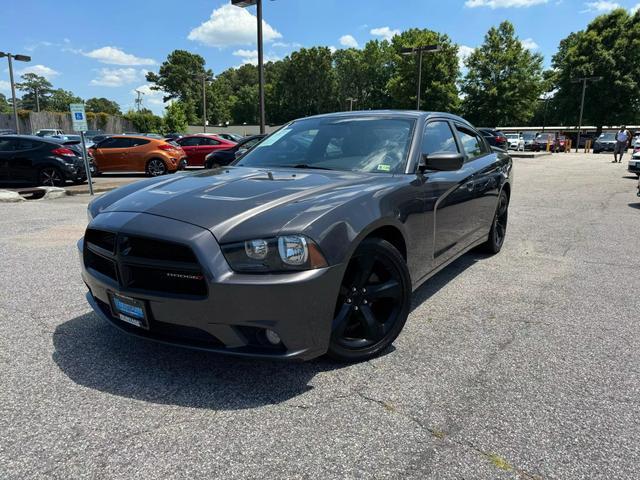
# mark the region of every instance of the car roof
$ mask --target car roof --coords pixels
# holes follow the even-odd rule
[[[377,117],[416,118],[445,118],[457,121],[468,125],[472,125],[462,117],[446,112],[407,110],[367,110],[365,111],[340,112],[324,114],[308,117],[301,118],[300,120],[311,118],[350,117],[359,117],[368,116]]]
[[[140,139],[149,140],[164,141],[164,138],[148,137],[150,136],[140,135],[129,135],[126,134],[122,135],[109,135],[109,138],[123,138]]]
[[[61,144],[63,140],[58,138],[52,137],[43,137],[32,135],[26,135],[10,134],[8,135],[3,135],[3,138],[21,139],[25,139],[42,142],[46,143]]]

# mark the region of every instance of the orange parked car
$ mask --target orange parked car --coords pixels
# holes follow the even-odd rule
[[[112,172],[144,172],[151,176],[157,176],[175,172],[186,165],[186,155],[180,146],[171,143],[164,140],[141,136],[121,135],[106,138],[91,148],[98,174]]]

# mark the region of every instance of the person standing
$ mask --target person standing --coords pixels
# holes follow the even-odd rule
[[[616,140],[616,144],[614,150],[614,159],[611,163],[621,163],[623,156],[626,151],[628,147],[630,136],[630,132],[625,128],[627,127],[623,125],[617,133],[615,138]],[[619,154],[619,159],[617,158]]]

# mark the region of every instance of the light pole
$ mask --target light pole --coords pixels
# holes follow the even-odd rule
[[[259,93],[259,106],[260,128],[260,133],[263,134],[266,132],[265,123],[265,99],[264,76],[264,61],[263,42],[262,25],[263,21],[262,0],[231,0],[232,5],[244,8],[255,5],[257,6],[257,39],[258,61]]]
[[[346,100],[350,102],[350,107],[349,111],[353,111],[353,104],[357,102],[358,100],[354,98],[347,98]]]
[[[194,76],[202,80],[202,90],[203,108],[202,113],[203,129],[203,133],[206,133],[206,126],[207,122],[206,118],[207,116],[206,111],[207,113],[206,96],[206,82],[214,80],[205,73],[194,74]]]
[[[570,81],[573,83],[578,83],[582,82],[582,92],[580,112],[579,119],[578,132],[576,145],[575,150],[577,154],[579,147],[579,143],[581,136],[581,132],[584,106],[586,90],[587,82],[591,81],[595,82],[599,81],[604,78],[600,76],[593,76],[591,77],[587,77],[577,78]]]
[[[14,118],[14,122],[16,134],[19,134],[19,126],[17,110],[17,102],[15,90],[15,85],[14,81],[12,59],[15,59],[16,61],[31,62],[31,56],[21,55],[14,55],[10,53],[6,52],[0,52],[0,58],[6,57],[8,58],[8,62],[10,78],[10,82],[12,94],[12,99]]]
[[[414,47],[410,47],[401,49],[401,54],[405,56],[411,55],[418,54],[418,74],[417,97],[417,110],[420,110],[421,104],[421,95],[422,73],[422,67],[423,53],[427,52],[428,53],[441,51],[441,47],[436,44],[429,45]]]

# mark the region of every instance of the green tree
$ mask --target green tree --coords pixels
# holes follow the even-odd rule
[[[119,106],[117,102],[108,99],[103,97],[98,98],[91,98],[86,101],[85,108],[87,112],[100,113],[105,113],[113,115],[121,115],[122,113]]]
[[[166,131],[172,133],[182,133],[186,131],[188,127],[188,123],[184,105],[179,101],[174,101],[165,109],[164,126]]]
[[[1,93],[0,94],[0,114],[5,113],[10,113],[12,112],[12,108],[5,95]]]
[[[202,56],[182,50],[176,50],[168,55],[167,60],[162,63],[157,74],[152,72],[147,73],[146,79],[154,84],[151,88],[155,90],[162,90],[168,94],[163,98],[165,102],[175,99],[183,102],[189,122],[196,123],[200,117],[202,110],[202,76],[212,77],[212,71],[205,68],[205,61]]]
[[[353,109],[374,109],[389,108],[393,105],[393,101],[389,94],[388,86],[393,74],[392,66],[395,59],[395,51],[389,42],[375,40],[367,43],[362,50],[354,49],[337,50],[334,54],[334,66],[336,78],[336,93],[340,103],[340,107],[345,110],[350,107],[348,98],[353,98],[356,102]]]
[[[132,122],[134,126],[139,133],[153,133],[162,134],[164,129],[164,123],[162,118],[154,114],[151,110],[143,108],[139,111],[135,111],[131,110],[124,115],[124,118]]]
[[[492,27],[485,36],[484,43],[469,56],[465,63],[468,69],[461,88],[464,97],[463,108],[465,115],[470,121],[487,126],[526,124],[534,114],[537,101],[543,90],[542,64],[543,60],[542,55],[532,53],[524,47],[516,35],[513,25],[505,20],[497,28]]]
[[[37,94],[39,103],[41,111],[43,110],[53,90],[52,85],[45,77],[32,73],[27,73],[22,75],[21,76],[22,82],[16,83],[16,88],[21,91],[26,93],[22,96],[21,103],[21,108],[25,110],[30,110],[35,111],[37,108],[36,96]]]
[[[74,103],[82,103],[83,101],[80,97],[76,96],[70,91],[59,88],[54,90],[46,101],[44,110],[58,112],[69,112],[69,104]]]
[[[281,102],[278,121],[286,121],[300,117],[333,111],[338,107],[335,97],[335,77],[332,62],[332,54],[328,47],[315,47],[307,49],[303,48],[293,53],[283,61],[283,70],[277,83],[274,87],[274,94],[278,96]]]
[[[552,59],[553,75],[557,91],[550,106],[554,121],[563,124],[577,124],[579,115],[582,90],[582,83],[573,81],[582,77],[601,76],[603,81],[588,84],[585,105],[583,123],[600,126],[639,121],[640,99],[640,64],[637,60],[640,49],[640,10],[633,17],[624,9],[617,9],[608,14],[597,17],[588,26],[586,30],[573,33],[561,41],[557,52]]]
[[[458,46],[452,42],[448,36],[429,30],[411,29],[393,37],[392,42],[395,52],[390,67],[394,73],[386,86],[392,98],[394,108],[415,109],[417,100],[418,60],[418,55],[405,56],[400,54],[403,48],[416,47],[423,45],[437,44],[440,48],[440,52],[424,54],[422,66],[422,89],[420,110],[456,112],[459,108],[459,100],[457,82],[459,75]]]

